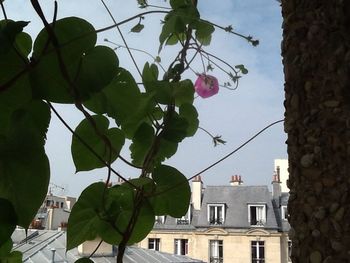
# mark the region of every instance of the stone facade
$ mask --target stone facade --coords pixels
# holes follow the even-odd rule
[[[142,247],[169,253],[181,254],[210,263],[240,263],[244,262],[261,263],[290,263],[288,247],[289,243],[288,235],[289,225],[287,219],[288,214],[286,209],[289,194],[281,191],[281,182],[276,172],[273,178],[273,195],[266,186],[244,186],[240,176],[233,176],[228,186],[208,186],[204,188],[200,176],[195,178],[192,183],[192,202],[187,215],[180,219],[168,217],[159,217],[151,233],[142,241],[138,245]]]

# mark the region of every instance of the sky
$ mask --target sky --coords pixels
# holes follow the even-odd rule
[[[284,113],[283,71],[280,53],[280,47],[282,36],[281,25],[282,21],[279,3],[273,0],[222,0],[218,1],[206,0],[199,0],[199,9],[202,18],[223,26],[232,25],[235,31],[259,39],[260,45],[255,48],[243,39],[218,29],[214,32],[211,45],[205,49],[233,65],[243,64],[250,72],[241,79],[238,89],[233,92],[222,87],[217,95],[207,99],[196,98],[194,103],[199,114],[200,126],[208,130],[214,135],[220,135],[228,143],[214,147],[211,138],[199,129],[194,137],[187,138],[181,143],[175,156],[165,162],[175,167],[188,178],[199,172],[239,146],[260,130],[272,122],[283,119]],[[241,175],[245,185],[270,185],[274,169],[273,160],[287,158],[286,145],[286,135],[283,130],[283,124],[279,123],[266,131],[229,158],[201,175],[205,185],[228,185],[232,175]],[[76,173],[70,150],[72,136],[53,114],[47,136],[46,151],[50,160],[52,190],[54,194],[63,195],[78,196],[83,189],[95,181],[106,180],[107,169],[97,169],[90,172],[82,172]],[[89,21],[97,29],[114,24],[100,1],[62,0],[58,2],[58,19],[69,16],[79,16]],[[142,49],[156,56],[159,48],[158,38],[161,28],[160,22],[164,15],[146,16],[143,22],[146,28],[140,33],[131,33],[130,29],[136,24],[137,20],[122,26],[121,29],[130,47]],[[25,30],[34,38],[43,27],[28,0],[5,0],[4,5],[9,19],[31,21]],[[108,6],[118,22],[146,10],[137,8],[137,1],[105,0]],[[54,105],[71,127],[75,128],[84,117],[70,105],[60,105]],[[122,45],[121,37],[115,29],[99,34],[98,43],[115,48],[112,44],[104,42],[105,38]],[[135,67],[125,49],[120,48],[116,50],[121,66],[136,74]],[[129,167],[120,161],[116,161],[112,166],[126,178],[137,177],[138,171]],[[167,67],[179,47],[165,47],[160,55],[163,65]],[[41,3],[46,17],[50,20],[53,14],[53,0],[42,0]],[[152,58],[139,52],[133,52],[137,62],[141,69],[146,61],[152,62]],[[216,69],[209,74],[216,76],[221,84],[229,79],[224,73]],[[166,6],[168,2],[161,0],[148,0],[149,4]],[[201,74],[202,68],[200,61],[193,65],[194,70]],[[131,159],[127,144],[121,155],[126,158]],[[186,72],[185,77],[195,81],[196,75],[192,72]],[[113,182],[118,179],[112,177]],[[0,19],[4,19],[1,13]]]

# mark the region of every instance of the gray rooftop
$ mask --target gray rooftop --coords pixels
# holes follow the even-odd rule
[[[224,223],[217,226],[221,228],[232,229],[248,229],[252,228],[248,221],[248,204],[264,204],[266,208],[266,222],[263,227],[265,229],[275,231],[288,231],[288,222],[281,224],[281,218],[280,207],[275,205],[273,202],[271,193],[269,191],[268,186],[247,186],[241,185],[235,186],[208,186],[202,190],[202,202],[200,210],[192,210],[191,221],[191,225],[177,225],[175,219],[167,216],[164,224],[156,224],[154,228],[158,230],[167,229],[175,230],[198,229],[196,230],[205,229],[214,226],[209,224],[208,219],[208,204],[225,204],[225,218]],[[284,205],[288,202],[288,194],[282,192],[281,200],[281,204]]]
[[[77,249],[73,249],[66,252],[66,231],[61,231],[39,230],[29,232],[28,234],[33,238],[27,238],[27,242],[21,242],[26,238],[25,229],[16,229],[12,237],[14,242],[14,249],[23,252],[23,262],[34,263],[43,263],[52,262],[52,249],[55,249],[55,263],[72,263],[80,258]],[[203,261],[192,259],[188,257],[144,249],[130,245],[126,250],[124,257],[124,263],[171,263],[175,262],[184,263],[194,262],[203,263]],[[103,263],[116,262],[116,258],[113,256],[102,256],[98,257],[92,257],[91,260],[97,263]]]

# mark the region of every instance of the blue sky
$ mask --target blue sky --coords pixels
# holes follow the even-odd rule
[[[217,96],[206,99],[197,98],[195,102],[201,121],[200,125],[216,135],[221,135],[228,144],[213,147],[211,140],[205,133],[199,130],[195,137],[187,139],[180,145],[177,155],[166,163],[173,165],[188,177],[190,177],[234,149],[266,125],[283,117],[284,112],[283,103],[284,98],[282,66],[280,54],[281,28],[282,19],[278,2],[271,0],[222,0],[218,1],[206,0],[199,0],[199,9],[203,18],[224,26],[232,25],[237,32],[247,35],[251,35],[260,40],[259,47],[253,47],[244,40],[240,38],[219,30],[214,31],[212,45],[206,49],[233,65],[244,64],[250,73],[241,80],[239,87],[236,91],[230,91],[222,88]],[[273,159],[287,157],[285,141],[286,137],[281,123],[271,128],[234,155],[202,175],[205,185],[221,185],[228,184],[231,175],[240,174],[245,185],[270,184],[273,172]],[[46,150],[51,160],[51,182],[66,188],[66,194],[78,196],[82,189],[94,181],[103,180],[107,175],[106,169],[102,169],[75,174],[75,169],[70,154],[71,135],[53,115],[48,135]],[[112,24],[100,1],[84,1],[80,0],[70,1],[59,1],[58,19],[68,16],[80,16],[92,23],[97,29]],[[145,29],[139,34],[129,33],[130,29],[136,22],[121,27],[130,47],[141,48],[157,56],[161,15],[144,18]],[[42,25],[29,5],[31,1],[19,0],[6,0],[4,4],[9,18],[16,20],[31,20],[27,30],[33,37],[41,30]],[[123,1],[105,1],[118,21],[145,10],[138,9],[136,1]],[[84,118],[70,106],[64,105],[57,105],[60,114],[74,127]],[[126,50],[118,49],[117,54],[122,66],[135,73],[135,68],[132,64]],[[127,178],[138,176],[136,171],[118,161],[112,166]],[[118,43],[123,43],[115,29],[99,35],[99,44],[105,44],[102,39],[106,38]],[[177,49],[172,47],[166,47],[161,54],[165,67]],[[48,18],[52,17],[53,1],[41,1]],[[146,61],[152,60],[140,53],[134,53],[141,68]],[[228,80],[220,70],[212,72],[222,83]],[[168,4],[161,0],[149,0],[149,4],[164,5]],[[191,71],[185,75],[194,81],[196,77]],[[121,154],[129,159],[127,147]],[[194,65],[195,70],[201,71],[200,63]]]

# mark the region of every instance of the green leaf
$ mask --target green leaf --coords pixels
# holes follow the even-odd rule
[[[175,112],[173,112],[167,121],[163,131],[163,138],[172,142],[181,142],[187,135],[188,123],[186,119],[182,117],[178,117],[180,116]]]
[[[23,56],[26,57],[29,55],[32,49],[32,40],[29,34],[22,32],[16,36],[15,45],[16,47]]]
[[[0,258],[0,262],[3,263],[22,263],[22,253],[19,251],[14,251],[12,252],[7,256],[1,257]]]
[[[53,29],[58,41],[63,58],[66,62],[73,61],[80,58],[82,54],[95,46],[97,38],[94,27],[90,23],[83,19],[76,17],[68,17],[61,19],[57,20]],[[43,54],[42,53],[47,49],[44,56],[47,56],[54,53],[54,48],[51,43],[46,47],[49,37],[47,31],[44,27],[39,33],[34,43],[33,52],[33,58],[36,59],[40,58]],[[53,56],[56,57],[55,53]]]
[[[2,20],[1,22],[0,20],[0,54],[4,54],[9,52],[12,48],[18,34],[22,32],[24,27],[28,25],[29,22],[23,21]]]
[[[117,57],[114,51],[108,47],[102,46],[96,46],[95,48],[91,49],[82,57],[79,74],[77,78],[77,83],[80,90],[80,94],[84,95],[85,92],[89,93],[96,92],[100,91],[112,81],[116,74],[119,62]]]
[[[0,62],[0,86],[2,86],[6,89],[0,92],[0,103],[1,107],[0,116],[0,134],[5,132],[9,128],[11,115],[13,111],[28,103],[32,99],[31,89],[29,85],[28,75],[26,74],[19,75],[25,68],[28,61],[27,54],[23,51],[21,47],[25,41],[22,39],[29,37],[29,41],[31,42],[30,38],[27,34],[20,32],[15,34],[10,42],[7,38],[7,33],[3,32],[6,28],[6,25],[17,22],[10,21],[7,23],[4,21],[0,21],[0,49],[3,49],[0,52],[1,57]],[[8,44],[9,48],[4,47]],[[11,47],[16,47],[17,49]]]
[[[170,4],[173,9],[176,9],[181,7],[185,7],[189,5],[190,5],[191,2],[188,0],[170,0]]]
[[[133,213],[137,210],[137,217],[135,225],[128,241],[129,245],[133,244],[142,240],[147,236],[152,229],[154,225],[155,216],[152,208],[147,199],[143,199],[136,208],[134,203],[135,199],[135,192],[126,182],[121,186],[111,187],[108,196],[108,211],[118,211],[117,213],[115,212],[115,226],[117,226],[121,233],[125,233],[132,217]],[[142,181],[141,184],[147,184],[152,183],[151,181]],[[116,236],[114,244],[120,242]]]
[[[88,258],[81,258],[77,260],[76,259],[75,263],[93,263],[95,262]]]
[[[166,40],[166,39],[170,37],[174,34],[179,34],[185,32],[186,28],[186,24],[183,20],[180,12],[177,12],[173,10],[165,17],[165,22],[162,28],[162,31],[159,37],[160,45],[159,52],[161,49],[163,44]]]
[[[193,27],[196,28],[195,34],[196,38],[202,45],[206,46],[210,44],[212,34],[215,30],[214,26],[210,24],[210,22],[203,20],[198,20],[194,25]]]
[[[85,189],[74,206],[68,221],[67,244],[67,249],[69,250],[77,246],[87,240],[91,240],[99,236],[106,242],[112,244],[116,244],[120,243],[135,210],[134,204],[135,196],[135,191],[128,184],[118,185],[106,190],[105,209],[103,207],[103,195],[106,184],[100,183],[95,183]],[[128,242],[129,245],[140,241],[146,237],[153,227],[154,223],[154,215],[153,210],[148,201],[144,199],[137,208],[138,215],[135,226]],[[134,179],[134,183],[138,182],[146,187],[153,181],[149,180],[142,180]]]
[[[175,83],[172,84],[174,85],[173,92],[173,96],[175,99],[175,103],[177,106],[181,106],[182,104],[187,103],[192,104],[194,100],[194,86],[191,80],[186,80]]]
[[[178,218],[186,214],[189,206],[191,193],[189,184],[185,176],[175,168],[166,165],[162,165],[157,167],[152,174],[152,178],[153,178],[156,184],[156,192],[154,197],[150,198],[150,201],[156,215],[169,215]]]
[[[44,151],[45,137],[50,119],[50,111],[48,107],[44,102],[38,101],[34,101],[23,108],[15,111],[11,116],[11,120],[7,134],[0,136],[0,197],[9,200],[12,204],[18,217],[18,224],[23,227],[28,227],[45,197],[46,196],[50,172],[48,159]]]
[[[11,251],[13,246],[13,243],[11,238],[10,238],[5,241],[6,242],[1,242],[0,245],[0,261],[1,263],[1,258],[3,257],[8,256],[8,253],[9,255]]]
[[[178,143],[176,142],[169,141],[163,138],[160,141],[157,154],[156,153],[155,160],[155,165],[160,165],[164,160],[168,159],[173,156],[176,152],[178,147]]]
[[[248,71],[245,67],[244,65],[240,64],[241,65],[237,65],[234,67],[240,70],[242,74],[247,74],[248,72]]]
[[[157,102],[161,104],[165,104],[165,105],[170,103],[172,99],[172,84],[171,84],[167,81],[159,81],[157,80],[158,76],[158,69],[156,65],[154,64],[149,65],[149,63],[146,63],[143,69],[142,76],[144,87],[145,85],[146,92],[155,94],[154,95],[154,97]]]
[[[34,43],[33,54],[33,58],[39,61],[38,65],[31,72],[31,78],[33,89],[36,97],[46,99],[53,102],[64,103],[71,103],[77,98],[84,100],[88,99],[92,93],[99,91],[112,81],[115,75],[118,64],[117,58],[113,50],[109,48],[100,46],[94,47],[96,42],[96,34],[92,25],[82,19],[74,17],[69,17],[56,21],[54,31],[57,37],[61,56],[64,66],[66,74],[62,74],[62,65],[58,57],[57,51],[51,42],[47,46],[48,34],[45,28],[41,31]]]
[[[12,205],[8,200],[1,198],[0,199],[0,207],[1,211],[0,218],[0,244],[4,244],[11,236],[17,224],[17,216],[13,206]]]
[[[182,104],[179,109],[179,115],[186,120],[188,124],[187,131],[187,137],[192,136],[195,134],[199,126],[198,113],[195,107],[191,104],[185,103],[187,104]]]
[[[117,158],[121,149],[125,142],[125,138],[123,132],[117,128],[108,129],[109,125],[109,122],[107,118],[101,115],[94,115],[92,118],[99,133],[107,139],[108,139],[112,147],[112,151],[110,154],[110,149],[104,140],[97,134],[95,129],[89,121],[85,119],[77,126],[75,133],[95,151],[107,163],[115,161]],[[105,164],[100,161],[77,137],[73,135],[71,148],[73,160],[77,171],[87,171],[105,166]]]
[[[144,25],[139,23],[133,27],[130,31],[134,33],[138,33],[142,31],[144,29]]]
[[[155,102],[152,93],[141,93],[132,75],[126,70],[122,68],[119,68],[118,73],[112,82],[93,98],[85,103],[83,104],[96,113],[106,113],[115,120],[118,125],[120,125],[127,138],[132,139],[139,126],[147,119],[149,114],[153,112],[155,106]]]
[[[103,195],[105,187],[105,183],[100,182],[89,185],[82,193],[79,198],[73,207],[70,215],[68,220],[67,237],[67,251],[79,245],[88,240],[92,240],[96,238],[98,233],[97,229],[102,220],[100,218],[103,213]]]
[[[148,123],[144,123],[139,126],[139,127],[134,136],[132,140],[132,144],[130,146],[131,155],[133,164],[140,166],[142,166],[145,158],[149,150],[152,145],[154,138],[155,135],[154,130],[151,125],[147,124]]]

